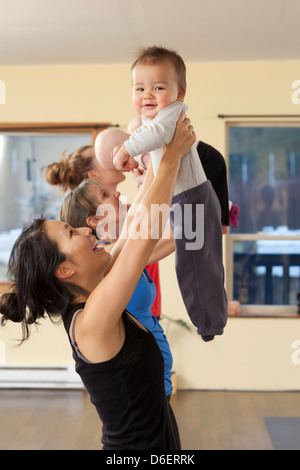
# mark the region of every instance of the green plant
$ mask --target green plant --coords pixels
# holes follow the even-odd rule
[[[163,314],[160,318],[163,320],[167,320],[168,324],[167,322],[166,334],[169,327],[170,323],[174,323],[188,330],[188,331],[192,331],[191,327],[183,320],[181,319],[174,319],[168,316]]]

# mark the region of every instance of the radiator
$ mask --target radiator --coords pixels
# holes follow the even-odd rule
[[[72,389],[83,389],[84,387],[79,376],[75,371],[73,366],[20,366],[0,365],[0,388],[55,388],[59,389],[63,388]]]

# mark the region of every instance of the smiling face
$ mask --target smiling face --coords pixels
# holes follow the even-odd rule
[[[95,148],[91,146],[89,149],[85,150],[82,154],[83,157],[92,157],[94,162],[93,167],[88,173],[89,178],[98,180],[102,185],[113,190],[115,190],[118,184],[125,180],[125,176],[122,172],[115,170],[117,169],[112,170],[108,170],[102,167],[96,158]]]
[[[44,225],[44,229],[49,239],[53,241],[57,244],[58,250],[66,256],[66,260],[60,264],[57,270],[56,275],[67,282],[68,280],[81,286],[90,291],[100,282],[103,277],[104,272],[111,259],[111,255],[104,249],[102,245],[96,248],[97,240],[95,236],[91,234],[91,229],[87,227],[79,228],[75,229],[63,222],[52,220],[47,220]]]
[[[148,118],[152,119],[163,109],[176,101],[183,101],[185,92],[184,89],[179,86],[178,79],[174,65],[170,61],[166,60],[162,62],[153,64],[150,63],[142,64],[137,63],[132,72],[133,90],[133,102],[135,107],[138,112]]]
[[[120,201],[120,192],[116,191],[111,191],[100,188],[96,185],[89,185],[89,199],[93,201],[93,206],[96,208],[95,215],[87,219],[87,224],[95,230],[99,238],[114,241],[118,238],[124,223],[127,212],[127,206]]]

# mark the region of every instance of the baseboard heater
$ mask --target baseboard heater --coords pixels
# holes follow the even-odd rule
[[[83,389],[84,387],[79,376],[75,371],[73,366],[18,366],[0,365],[0,388],[45,388],[59,389],[63,388],[72,389]]]

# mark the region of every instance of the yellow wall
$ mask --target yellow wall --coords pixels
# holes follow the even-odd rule
[[[196,333],[188,333],[171,325],[168,334],[173,353],[179,388],[252,389],[300,389],[300,366],[292,362],[292,343],[300,338],[300,324],[298,319],[260,319],[230,318],[224,335],[206,345]],[[6,83],[6,104],[0,104],[0,122],[110,122],[125,128],[134,112],[131,99],[129,66],[33,67],[0,67],[0,79]],[[225,121],[217,118],[217,114],[300,114],[300,105],[292,104],[292,82],[299,79],[300,62],[258,62],[254,63],[231,63],[187,64],[188,89],[185,102],[190,106],[189,115],[195,128],[198,138],[213,145],[225,155],[226,148],[225,135]],[[6,360],[8,364],[72,364],[70,351],[62,328],[45,321],[26,344],[17,349],[14,339],[20,337],[18,324],[0,330],[0,341],[6,342]],[[174,269],[174,256],[161,262],[163,310],[167,315],[188,320],[178,289]],[[130,179],[119,187],[131,202],[136,190],[135,185]]]

